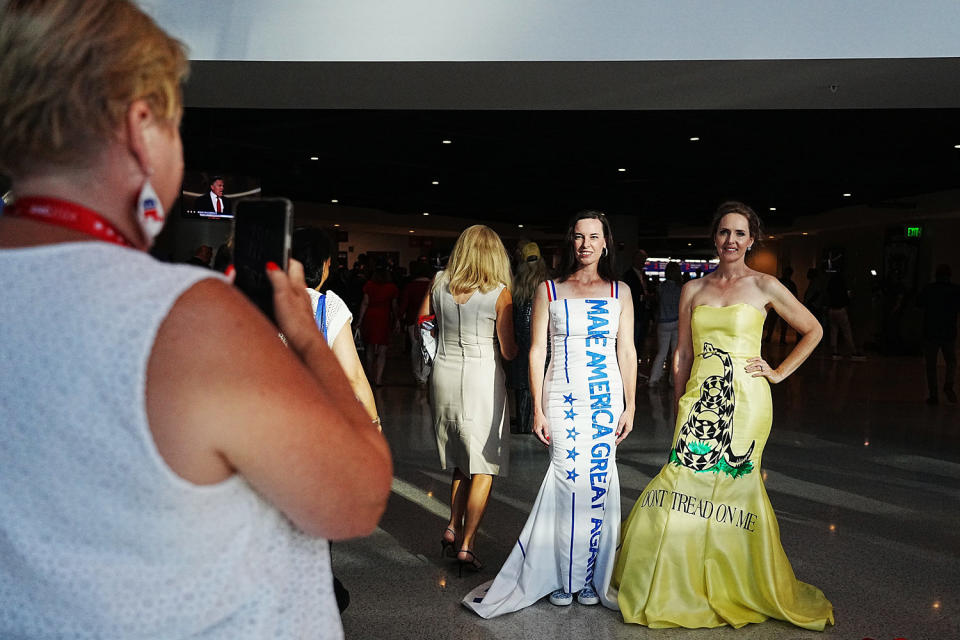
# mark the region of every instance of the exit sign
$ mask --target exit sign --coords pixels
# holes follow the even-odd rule
[[[922,227],[916,226],[909,226],[905,228],[905,236],[908,238],[920,238],[922,234]]]

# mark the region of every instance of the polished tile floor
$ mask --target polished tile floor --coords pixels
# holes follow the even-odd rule
[[[351,604],[342,617],[348,639],[558,639],[572,638],[765,639],[830,637],[848,639],[960,639],[960,405],[926,406],[922,359],[872,357],[865,362],[835,361],[818,353],[786,382],[774,388],[774,425],[764,456],[763,478],[779,520],[782,542],[799,579],[820,587],[835,606],[836,625],[823,636],[775,620],[738,629],[692,630],[654,630],[622,623],[618,613],[599,607],[555,607],[543,600],[525,610],[487,621],[460,606],[460,599],[475,585],[491,579],[510,551],[530,509],[548,463],[546,449],[530,435],[512,435],[510,476],[495,480],[492,498],[479,535],[478,550],[486,569],[458,578],[455,561],[441,558],[439,540],[448,516],[449,477],[439,469],[427,395],[414,385],[399,346],[388,364],[387,384],[375,392],[394,456],[395,481],[387,512],[372,537],[334,545],[334,570],[351,592]],[[639,388],[635,431],[617,451],[623,510],[626,515],[648,480],[658,471],[672,442],[673,422],[667,390]],[[777,362],[779,345],[773,345],[768,359]]]

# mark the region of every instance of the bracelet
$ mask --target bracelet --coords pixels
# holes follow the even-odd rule
[[[382,424],[380,416],[378,416],[371,420],[371,424],[376,424],[377,426],[378,432],[382,432]]]

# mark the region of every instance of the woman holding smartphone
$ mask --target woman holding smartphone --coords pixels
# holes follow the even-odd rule
[[[352,392],[336,360],[315,326],[300,265],[292,260],[288,274],[268,263],[277,321],[290,346],[278,341],[276,328],[221,276],[207,269],[159,263],[146,253],[179,193],[183,170],[180,84],[188,68],[184,50],[133,3],[121,0],[11,0],[0,4],[0,170],[12,178],[15,200],[0,219],[0,362],[11,364],[0,378],[0,465],[4,477],[0,501],[0,539],[13,562],[0,563],[0,637],[343,637],[332,586],[327,542],[371,533],[385,507],[391,480],[391,461],[386,443]]]

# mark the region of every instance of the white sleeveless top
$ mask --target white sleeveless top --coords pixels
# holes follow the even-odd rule
[[[326,338],[328,346],[332,347],[335,340],[341,329],[346,325],[352,322],[353,317],[345,302],[334,291],[327,291],[325,295],[326,315],[326,319],[327,329]],[[307,291],[310,296],[312,309],[316,317],[317,308],[321,294],[314,289],[308,287]]]
[[[0,540],[0,637],[143,638],[343,638],[334,596],[327,541],[301,534],[238,475],[213,486],[197,486],[177,476],[165,463],[156,449],[146,418],[145,383],[147,364],[158,328],[179,296],[196,282],[213,275],[211,271],[191,266],[161,264],[144,253],[95,241],[0,251]]]

